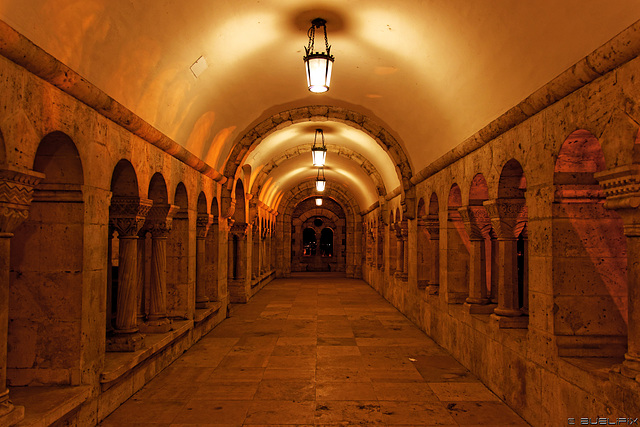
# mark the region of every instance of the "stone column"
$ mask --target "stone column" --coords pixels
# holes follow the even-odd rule
[[[266,227],[261,229],[260,236],[260,251],[261,255],[260,260],[260,275],[266,274],[268,270],[268,265],[267,246],[268,242],[267,237],[268,236]]]
[[[260,233],[259,220],[256,220],[253,225],[252,230],[252,242],[251,249],[252,247],[251,256],[251,278],[255,280],[259,278],[260,274]]]
[[[435,218],[427,217],[424,224],[429,237],[429,246],[431,250],[431,266],[428,279],[429,294],[434,295],[438,295],[440,276],[440,260],[439,237],[440,225],[437,216]]]
[[[384,272],[385,266],[385,253],[384,249],[385,241],[384,243],[385,229],[384,224],[380,221],[378,229],[378,269]]]
[[[45,175],[35,172],[20,172],[8,170],[0,170],[0,425],[12,425],[24,419],[24,407],[13,405],[9,398],[9,391],[6,386],[8,328],[10,281],[10,241],[13,231],[28,217],[29,207],[33,198],[34,187],[43,179]]]
[[[153,203],[151,200],[132,197],[114,196],[111,202],[109,218],[110,224],[118,233],[119,245],[119,261],[116,322],[113,334],[107,339],[107,351],[138,351],[143,345],[143,337],[139,332],[137,324],[137,299],[138,291],[137,248],[138,234]]]
[[[401,280],[405,282],[408,278],[408,229],[408,225],[406,221],[403,221],[397,225],[395,229],[397,242],[396,261],[396,269],[395,276]]]
[[[249,286],[246,279],[246,237],[248,229],[248,224],[244,223],[234,224],[230,227],[228,237],[228,260],[229,264],[228,289],[230,296],[232,302],[247,302],[249,298]],[[234,254],[233,239],[235,235],[237,241],[237,245],[235,249],[235,256]],[[236,260],[235,265],[233,261],[234,255]]]
[[[484,306],[490,302],[487,296],[486,247],[483,229],[488,227],[490,222],[485,208],[481,206],[465,206],[458,209],[460,214],[471,244],[469,271],[469,296],[465,301],[470,313],[481,313],[490,314],[493,310],[493,308],[486,309],[479,306]]]
[[[206,251],[206,239],[210,228],[213,223],[214,215],[204,213],[197,216],[196,223],[196,309],[204,309],[208,307],[210,299],[207,293],[207,283],[210,279],[206,277],[205,261]]]
[[[626,237],[627,249],[628,308],[627,352],[621,365],[615,366],[612,370],[614,374],[612,378],[617,381],[615,374],[620,374],[624,377],[640,382],[640,165],[627,165],[609,171],[599,172],[594,175],[604,190],[606,197],[605,208],[616,210],[623,220],[623,229]]]
[[[138,309],[137,314],[137,324],[140,325],[144,324],[144,320],[146,315],[145,310],[145,287],[146,253],[146,235],[148,231],[144,228],[139,231],[139,237],[137,247],[137,264],[138,276],[137,281],[138,285],[137,304]],[[110,309],[109,311],[108,315],[110,315]]]
[[[167,204],[160,204],[151,206],[145,225],[146,229],[151,233],[151,272],[149,286],[149,302],[147,323],[144,328],[144,332],[155,333],[165,333],[171,330],[171,322],[167,317],[167,294],[166,285],[167,263],[167,240],[171,231],[173,218],[180,208],[178,206]]]
[[[404,260],[403,261],[404,256],[403,252],[404,248],[402,240],[402,233],[400,224],[394,224],[396,225],[392,228],[392,232],[395,233],[396,239],[396,249],[395,266],[394,268],[395,272],[394,276],[399,277],[402,275],[402,272]]]
[[[518,289],[517,254],[517,234],[521,229],[523,219],[526,218],[526,207],[524,199],[498,199],[486,201],[483,204],[488,212],[493,228],[497,235],[498,245],[498,304],[491,317],[498,322],[500,328],[526,328],[528,320],[522,316],[522,312],[519,306]]]

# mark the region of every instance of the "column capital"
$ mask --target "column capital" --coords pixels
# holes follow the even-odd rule
[[[466,231],[469,236],[470,240],[483,240],[484,238],[489,237],[489,233],[491,228],[491,220],[486,208],[483,206],[465,206],[458,208],[460,214]]]
[[[34,187],[44,178],[44,174],[33,171],[20,172],[7,169],[0,169],[0,233],[11,233],[28,217],[29,207],[33,198]]]
[[[110,226],[114,228],[118,233],[120,237],[132,237],[137,236],[139,231],[144,225],[146,217],[153,205],[153,201],[149,199],[145,199],[133,196],[113,196],[109,210],[109,220]]]
[[[196,237],[202,239],[206,237],[210,228],[214,221],[214,215],[210,214],[202,213],[198,213],[196,220]]]
[[[514,199],[497,199],[484,201],[483,204],[487,211],[493,228],[497,235],[498,239],[502,239],[513,240],[517,239],[519,234],[526,223],[527,219],[527,207],[524,199],[518,198]]]
[[[234,223],[230,228],[229,233],[232,235],[236,235],[237,237],[242,238],[246,237],[248,230],[248,224],[246,223]]]
[[[615,210],[621,217],[623,221],[624,234],[627,236],[640,237],[640,195],[640,165],[633,164],[620,167],[594,174],[600,185],[603,189],[606,197],[605,208]]]
[[[168,204],[153,204],[149,210],[144,225],[145,229],[149,231],[153,237],[157,238],[168,237],[169,234],[172,228],[172,222],[175,215],[180,209],[179,206]]]

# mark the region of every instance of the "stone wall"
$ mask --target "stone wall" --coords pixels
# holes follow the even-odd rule
[[[637,197],[638,174],[632,162],[636,161],[640,93],[635,82],[640,76],[640,59],[636,58],[569,94],[438,171],[423,174],[423,180],[416,185],[416,212],[402,212],[401,196],[363,216],[371,257],[364,269],[364,279],[444,347],[533,425],[564,425],[569,417],[636,417],[640,412],[640,385],[638,371],[637,293],[632,291],[639,283],[627,281],[627,258],[634,259],[637,204],[629,197]],[[408,280],[390,274],[390,255],[399,213],[408,218]],[[434,266],[434,249],[439,257]]]

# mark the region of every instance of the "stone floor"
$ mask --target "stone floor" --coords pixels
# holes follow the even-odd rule
[[[528,425],[469,372],[409,321],[363,281],[346,279],[335,274],[310,273],[272,282],[244,305],[233,305],[230,317],[195,345],[107,418],[101,426],[170,426],[345,425],[408,426],[442,425],[487,426]]]

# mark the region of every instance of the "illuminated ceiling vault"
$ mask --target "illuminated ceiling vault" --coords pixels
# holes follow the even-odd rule
[[[236,145],[258,124],[280,112],[313,105],[324,105],[358,113],[382,127],[394,138],[411,174],[416,173],[640,18],[640,2],[633,0],[538,0],[532,1],[406,0],[188,0],[0,0],[0,18],[165,134],[223,173]],[[329,150],[325,177],[352,191],[362,211],[402,184],[402,175],[396,157],[369,134],[345,121],[329,120],[321,122],[303,121],[274,130],[241,155],[240,166],[251,171],[246,188],[267,205],[274,206],[282,195],[301,182],[316,177],[309,152],[316,126],[324,129]],[[324,17],[335,61],[330,92],[314,95],[307,91],[302,59],[311,18]],[[189,68],[201,55],[209,65],[197,79]]]

